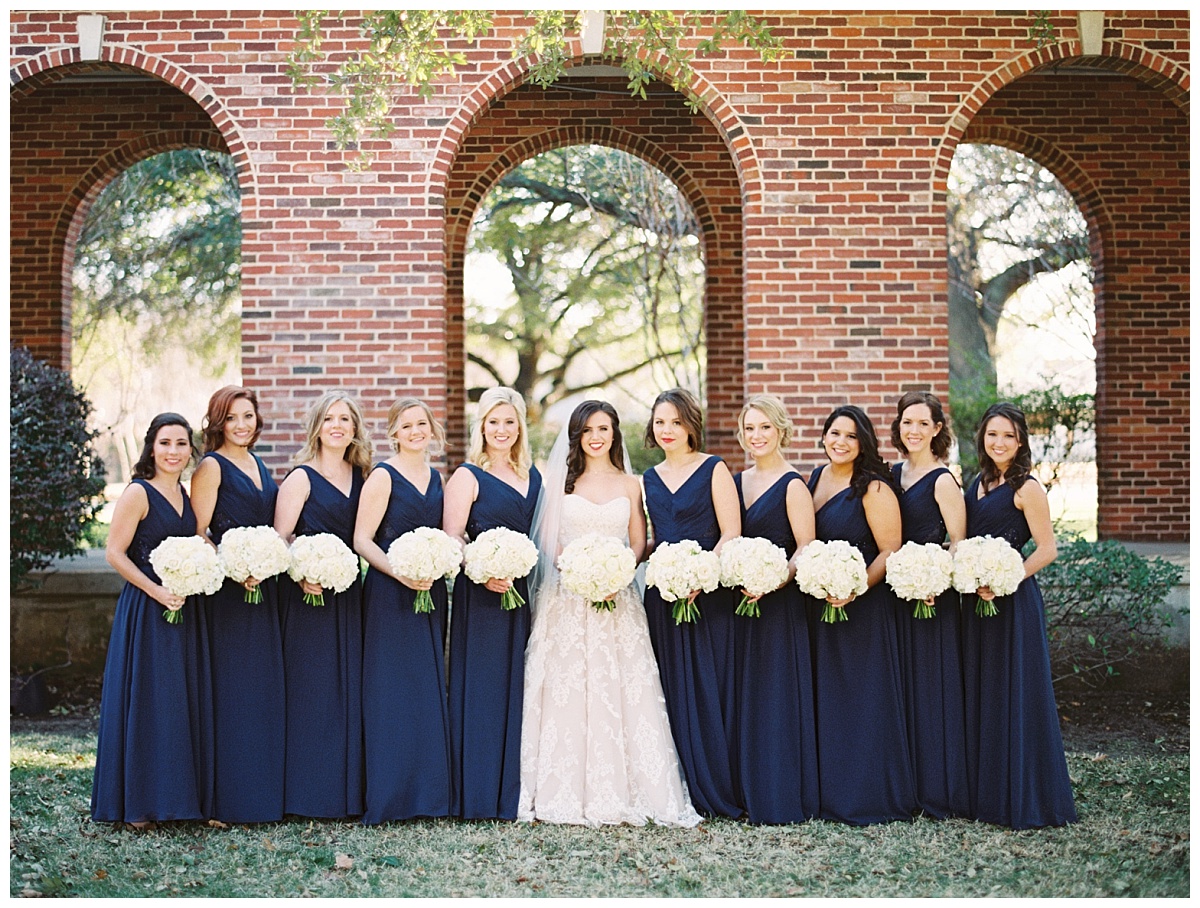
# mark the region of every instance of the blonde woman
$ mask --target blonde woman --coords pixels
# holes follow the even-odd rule
[[[449,663],[449,708],[453,791],[452,814],[464,818],[516,819],[520,787],[520,733],[522,721],[524,655],[531,624],[529,605],[510,610],[500,608],[501,595],[515,584],[512,578],[491,578],[484,584],[473,583],[464,573],[458,576],[454,590]],[[443,529],[463,543],[489,529],[502,526],[529,536],[542,479],[531,462],[524,400],[512,389],[501,387],[488,390],[481,397],[471,434],[467,462],[458,468],[446,485]],[[522,598],[528,603],[530,595],[524,578],[515,581]]]
[[[323,608],[304,603],[304,593],[321,594],[322,588],[306,581],[298,584],[283,574],[279,579],[285,674],[285,813],[311,817],[336,818],[362,815],[364,783],[361,700],[363,638],[361,584],[358,580],[342,593],[323,592]],[[289,543],[297,536],[333,533],[351,547],[361,489],[371,465],[371,445],[358,404],[344,391],[330,391],[312,406],[306,421],[306,441],[297,458],[298,465],[281,483],[275,511],[275,530]]]
[[[370,565],[363,585],[364,639],[363,670],[363,711],[366,781],[364,824],[423,817],[447,816],[450,808],[450,767],[443,636],[449,602],[444,581],[420,581],[394,574],[385,552],[397,538],[419,527],[442,527],[443,483],[441,474],[427,463],[431,445],[444,446],[445,434],[425,402],[409,397],[395,401],[388,414],[387,435],[395,454],[372,470],[363,488],[354,535],[355,549]],[[419,590],[429,590],[434,611],[417,614],[413,605]]]

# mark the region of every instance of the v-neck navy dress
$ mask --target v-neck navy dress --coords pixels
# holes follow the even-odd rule
[[[527,604],[509,611],[500,607],[501,596],[470,580],[463,571],[456,579],[451,609],[449,671],[449,708],[452,772],[452,815],[464,818],[516,819],[520,792],[520,742],[524,686],[524,656],[531,625],[527,578],[519,578],[513,584]],[[465,464],[478,481],[478,492],[469,515],[466,534],[473,539],[486,530],[502,526],[529,536],[541,484],[540,473],[531,467],[526,495],[474,464]]]
[[[920,809],[932,817],[969,816],[970,810],[966,765],[961,643],[960,596],[952,587],[936,598],[935,615],[922,620],[912,617],[912,603],[902,602],[897,614],[898,640],[904,689],[909,748]],[[934,493],[939,476],[950,474],[946,468],[935,468],[898,493],[902,519],[904,542],[942,544],[946,537],[946,527]],[[903,465],[893,465],[894,484],[899,491]]]
[[[820,785],[820,817],[858,826],[911,818],[918,805],[908,750],[895,614],[901,606],[883,581],[845,606],[847,620],[830,624],[820,620],[823,603],[812,601],[810,616],[813,644]],[[868,567],[880,552],[867,520],[862,498],[849,487],[830,497],[816,512],[816,537],[825,541],[842,539],[858,548]],[[814,492],[823,467],[816,468],[808,485]]]
[[[995,597],[996,616],[977,617],[974,594],[963,595],[963,657],[965,688],[967,761],[973,818],[1018,829],[1063,825],[1077,821],[1053,689],[1044,614],[1044,602],[1035,577],[1025,578],[1013,595]],[[1014,490],[1005,482],[980,498],[978,476],[966,493],[968,537],[988,535],[1004,539],[1019,551],[1032,536],[1023,512],[1014,505]]]
[[[438,578],[430,589],[435,611],[418,614],[412,609],[417,592],[370,567],[362,585],[365,635],[363,659],[363,719],[365,736],[366,790],[365,824],[422,817],[443,817],[450,812],[450,756],[443,627],[448,606],[446,582]],[[385,553],[397,538],[418,527],[442,527],[443,489],[440,473],[430,467],[427,488],[422,492],[390,464],[382,463],[375,467],[388,473],[392,484],[387,506],[374,540]]]
[[[282,622],[286,699],[285,813],[318,818],[337,818],[362,815],[365,784],[362,713],[362,666],[363,640],[361,580],[357,579],[344,592],[323,591],[324,606],[307,605],[299,585],[283,574],[279,581]],[[353,471],[351,494],[345,495],[310,465],[301,465],[310,480],[310,491],[294,530],[297,537],[331,532],[352,548],[354,524],[364,478],[358,468]]]
[[[136,822],[207,819],[211,806],[211,711],[208,640],[203,596],[187,597],[178,625],[165,621],[163,606],[133,584],[125,582],[117,602],[104,671],[91,808],[93,821]],[[133,479],[147,494],[149,510],[137,527],[126,554],[149,579],[161,582],[149,561],[150,554],[165,538],[195,536],[196,520],[185,490],[182,514],[147,480]]]
[[[798,823],[816,816],[819,810],[818,764],[810,639],[806,597],[793,581],[759,599],[760,617],[735,617],[735,652],[737,699],[736,713],[738,773],[743,801],[750,823]],[[747,508],[742,485],[743,473],[734,477],[742,507],[742,536],[765,538],[784,549],[790,559],[797,549],[787,512],[786,495],[792,482],[803,482],[802,476],[794,471],[782,476]]]
[[[738,599],[724,586],[698,596],[699,620],[676,625],[672,615],[672,603],[664,601],[656,587],[646,586],[645,599],[648,626],[659,669],[674,741],[695,810],[710,816],[740,817],[744,811],[736,780],[735,752],[734,613]],[[653,468],[642,476],[647,506],[656,545],[688,539],[711,551],[722,536],[711,494],[712,473],[720,458],[709,456],[673,494]]]

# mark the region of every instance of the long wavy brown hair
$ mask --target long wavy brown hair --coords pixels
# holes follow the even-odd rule
[[[852,490],[852,497],[864,497],[872,481],[881,479],[890,489],[893,485],[891,472],[879,453],[878,439],[873,426],[863,410],[855,405],[843,405],[832,411],[825,421],[822,429],[821,444],[823,449],[825,436],[836,419],[846,417],[854,421],[856,434],[860,449],[858,457],[854,461],[850,486]]]
[[[975,442],[982,483],[985,489],[990,488],[1000,477],[1000,471],[985,449],[985,436],[988,424],[994,417],[1001,417],[1008,420],[1017,431],[1019,444],[1018,450],[1010,467],[1004,475],[1004,480],[1015,492],[1019,490],[1032,473],[1032,456],[1026,419],[1023,411],[1010,402],[1002,401],[990,406],[981,419],[975,437]]]
[[[584,472],[586,464],[586,455],[582,452],[581,440],[583,432],[589,419],[597,412],[602,412],[608,415],[612,424],[613,438],[609,453],[610,462],[620,471],[624,472],[624,451],[619,417],[614,407],[606,401],[587,400],[577,406],[570,416],[568,423],[568,439],[567,472],[564,490],[566,494],[572,494],[577,478]]]

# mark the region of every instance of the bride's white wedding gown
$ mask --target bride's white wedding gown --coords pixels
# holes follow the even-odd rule
[[[614,611],[596,611],[589,602],[555,584],[536,604],[526,655],[518,819],[588,825],[653,823],[693,827],[702,820],[693,808],[682,779],[642,603],[632,584],[618,592]],[[626,542],[631,503],[624,496],[599,505],[572,493],[563,498],[559,534],[562,546],[589,532],[614,536]]]

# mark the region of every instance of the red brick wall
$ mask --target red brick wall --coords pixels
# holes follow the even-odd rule
[[[798,462],[815,463],[818,425],[831,406],[849,400],[864,405],[882,430],[900,391],[916,386],[947,392],[944,191],[952,151],[981,115],[980,132],[1019,128],[1034,136],[1044,153],[1075,164],[1078,186],[1092,187],[1105,204],[1093,221],[1111,232],[1099,241],[1104,253],[1101,354],[1103,418],[1101,528],[1131,540],[1187,537],[1186,450],[1174,397],[1135,398],[1152,380],[1176,384],[1185,368],[1187,268],[1172,243],[1187,232],[1188,196],[1165,200],[1179,174],[1139,184],[1151,147],[1134,126],[1110,131],[1111,99],[1097,95],[1073,107],[1077,80],[1046,75],[1041,91],[1053,92],[1054,119],[1036,124],[999,93],[1033,72],[1069,60],[1125,75],[1120,84],[1158,110],[1159,152],[1177,157],[1186,132],[1189,44],[1186,13],[1109,12],[1103,56],[1080,60],[1073,15],[1055,15],[1061,43],[1036,51],[1027,40],[1028,14],[988,12],[774,13],[770,20],[789,48],[787,60],[765,64],[741,49],[697,64],[693,88],[703,112],[693,120],[665,101],[661,119],[623,98],[581,104],[575,95],[519,88],[524,72],[509,50],[521,17],[500,18],[501,34],[468,51],[469,65],[425,102],[409,92],[395,110],[393,137],[369,144],[377,159],[369,173],[351,173],[321,123],[335,110],[329,98],[292,91],[283,70],[296,23],[287,13],[110,12],[103,59],[149,71],[200,107],[241,168],[244,196],[244,377],[259,389],[271,422],[262,444],[277,467],[296,449],[299,419],[311,398],[336,384],[360,394],[377,422],[397,393],[418,392],[461,427],[461,259],[466,197],[520,158],[497,165],[506,151],[523,154],[581,130],[681,170],[691,198],[708,211],[707,241],[721,253],[709,275],[710,415],[714,449],[727,452],[739,396],[764,390],[782,394],[799,417]],[[9,18],[14,122],[43,101],[55,76],[76,67],[75,13],[16,12]],[[53,333],[63,271],[46,250],[17,267],[14,230],[13,302],[20,286],[29,315],[51,313],[38,331]],[[14,184],[12,206],[55,212],[60,224],[79,203],[80,188],[62,180],[46,187]],[[501,126],[537,98],[536,121]],[[335,55],[356,33],[344,26],[325,45]],[[1146,475],[1145,489],[1130,496],[1128,471]],[[14,136],[14,155],[40,158]],[[1155,186],[1163,190],[1153,203],[1134,200]],[[1156,466],[1136,459],[1149,448],[1157,451]],[[14,341],[26,330],[14,315]]]

